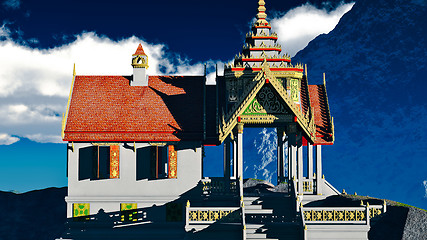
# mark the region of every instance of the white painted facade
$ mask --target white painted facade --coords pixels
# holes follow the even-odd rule
[[[190,148],[190,146],[197,146],[197,143],[179,144],[176,146],[185,148],[177,151],[177,178],[149,179],[145,179],[137,180],[137,155],[138,149],[150,147],[149,143],[136,143],[134,152],[133,143],[131,144],[120,143],[120,153],[119,157],[120,169],[120,174],[118,179],[110,179],[90,180],[92,179],[79,180],[79,152],[81,148],[93,146],[91,143],[69,143],[67,152],[68,162],[68,196],[66,197],[67,207],[67,218],[73,218],[73,203],[90,203],[90,214],[97,214],[101,208],[106,212],[113,212],[120,211],[120,203],[137,203],[139,208],[150,207],[154,204],[158,206],[177,199],[180,195],[195,187],[202,178],[202,150],[199,143],[199,147]]]

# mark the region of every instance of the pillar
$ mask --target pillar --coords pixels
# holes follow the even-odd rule
[[[233,179],[238,179],[237,168],[237,142],[235,138],[232,142],[233,146]]]
[[[289,180],[292,180],[295,176],[296,178],[296,157],[297,153],[296,142],[296,134],[292,133],[288,135],[288,172]]]
[[[224,148],[224,164],[223,162],[224,177],[226,180],[230,179],[230,167],[231,169],[230,163],[231,145],[230,140],[228,137],[224,142],[223,146]]]
[[[239,177],[241,176],[243,180],[243,123],[238,123],[237,126],[237,150],[237,177]]]
[[[301,141],[298,141],[297,144],[297,172],[298,186],[297,190],[300,195],[304,194],[303,193],[303,154],[303,146]]]
[[[321,145],[317,145],[316,148],[316,179],[317,193],[318,195],[322,195],[323,178],[321,177],[323,176],[322,169],[322,162],[321,149]]]
[[[277,128],[277,140],[278,142],[277,147],[278,145],[277,152],[277,176],[278,184],[281,182],[284,177],[284,168],[283,149],[283,144],[284,146],[283,137],[283,129],[279,128]]]
[[[307,144],[307,172],[308,176],[306,177],[310,180],[313,179],[313,146],[309,141]]]

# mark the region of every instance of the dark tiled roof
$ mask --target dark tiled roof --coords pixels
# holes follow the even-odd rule
[[[129,86],[130,77],[122,76],[76,76],[66,124],[64,140],[69,141],[179,141],[185,139],[203,140],[203,89],[205,80],[204,76],[149,76],[149,87],[135,86]]]
[[[308,85],[306,77],[303,77],[301,81],[301,88],[300,92],[301,102],[301,108],[303,115],[307,115],[305,114],[309,111],[310,105],[309,98],[309,94]]]
[[[325,86],[323,85],[308,85],[308,88],[310,97],[310,101],[313,111],[316,128],[316,139],[315,144],[322,145],[328,145],[333,144],[333,139],[332,135],[333,133],[332,129],[332,125],[330,121],[330,115]]]

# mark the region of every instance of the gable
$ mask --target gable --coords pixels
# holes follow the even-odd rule
[[[227,136],[231,134],[238,121],[245,123],[255,123],[268,124],[276,121],[287,122],[295,121],[301,128],[305,134],[304,135],[313,143],[316,137],[315,133],[316,131],[312,114],[303,114],[300,107],[297,106],[288,94],[281,81],[277,79],[271,72],[269,66],[264,62],[261,70],[252,81],[246,87],[243,92],[242,97],[239,103],[234,105],[232,109],[227,114],[223,116],[219,129],[219,138],[220,142],[224,141]]]
[[[261,89],[257,94],[255,98],[253,98],[248,107],[244,111],[241,115],[260,115],[275,114],[273,115],[280,114],[290,114],[285,104],[281,98],[271,87],[264,85]]]

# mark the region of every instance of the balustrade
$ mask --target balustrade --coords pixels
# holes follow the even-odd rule
[[[206,196],[217,195],[228,195],[237,194],[237,181],[234,179],[227,180],[223,178],[210,178],[208,179],[202,179],[201,182],[202,190],[202,194]]]
[[[366,205],[368,206],[354,207],[301,207],[301,211],[303,215],[305,223],[310,224],[336,224],[345,223],[360,224],[364,224],[368,225],[371,218],[379,215],[385,212],[386,208],[385,205]]]

